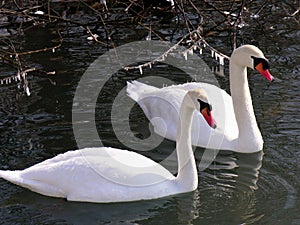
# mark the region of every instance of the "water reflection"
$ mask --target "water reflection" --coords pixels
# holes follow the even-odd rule
[[[236,223],[237,224],[245,223],[250,224],[258,221],[262,216],[262,214],[256,211],[256,199],[254,190],[258,188],[257,183],[259,180],[259,174],[262,163],[264,153],[262,151],[255,153],[245,154],[226,151],[220,151],[215,160],[207,170],[202,171],[200,175],[201,207],[201,220],[208,222],[208,224],[226,224],[226,221],[231,221],[230,224]],[[211,215],[216,215],[215,217],[211,217]]]
[[[171,224],[173,220],[177,224],[186,224],[198,217],[199,213],[197,210],[200,204],[199,193],[197,192],[189,193],[171,197],[164,198],[156,200],[125,203],[103,204],[68,202],[64,200],[42,196],[24,189],[23,191],[13,195],[9,198],[2,201],[1,205],[8,209],[8,213],[5,217],[6,221],[13,220],[16,216],[14,210],[17,205],[19,208],[18,212],[18,217],[23,217],[27,214],[33,214],[32,210],[34,210],[35,222],[38,223],[49,222],[52,224],[107,224],[134,224],[142,222],[145,224],[160,224],[162,220],[165,221],[166,217],[170,219]]]

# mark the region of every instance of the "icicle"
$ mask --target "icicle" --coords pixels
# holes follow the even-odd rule
[[[44,15],[44,12],[40,10],[37,11],[33,14],[38,15]]]
[[[3,85],[3,79],[0,80],[1,81],[1,85]]]
[[[152,69],[152,65],[153,64],[149,63],[149,68]]]
[[[143,73],[142,66],[140,66],[142,65],[138,66],[141,76]]]
[[[20,73],[19,70],[16,77],[16,81],[21,81]]]
[[[8,79],[5,79],[6,83],[7,86],[8,83]]]
[[[108,12],[108,8],[107,5],[106,0],[100,0],[100,4],[105,6],[105,8]]]
[[[203,44],[203,48],[206,48],[206,44],[204,42]]]
[[[187,60],[187,52],[186,50],[183,54],[185,60]]]
[[[52,52],[55,53],[55,48],[52,48]]]
[[[172,7],[175,5],[173,0],[167,0],[168,3],[169,1]]]
[[[31,94],[28,86],[27,85],[25,89],[27,96],[31,96],[29,95]]]
[[[246,24],[242,22],[238,24],[238,28],[243,28],[245,25]]]
[[[27,73],[26,72],[22,72],[21,75],[24,81],[25,81]]]
[[[216,51],[215,53],[215,60],[217,61],[219,59],[219,55]]]
[[[201,47],[199,50],[199,54],[202,55],[203,53],[203,49]]]
[[[250,15],[250,18],[257,19],[260,17],[258,14],[254,14]],[[292,14],[292,16],[293,16],[293,15]]]
[[[190,55],[193,55],[193,49],[189,49],[188,52]]]
[[[211,57],[213,58],[215,54],[215,53],[212,49],[211,51]]]
[[[149,32],[145,39],[148,41],[150,41],[152,39],[151,35],[151,31],[149,31]]]
[[[96,34],[91,34],[91,36],[87,37],[87,40],[91,41],[95,39],[98,40],[96,39],[100,36]]]
[[[11,81],[11,77],[8,77],[8,82],[10,85]]]
[[[220,55],[219,56],[219,64],[223,66],[224,64],[224,57]]]
[[[197,48],[197,45],[194,45],[193,48],[194,52]]]

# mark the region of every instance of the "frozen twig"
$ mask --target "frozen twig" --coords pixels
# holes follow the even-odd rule
[[[171,47],[165,52],[164,53],[153,60],[152,61],[137,65],[138,66],[126,66],[122,68],[126,70],[139,69],[141,75],[142,73],[142,69],[146,67],[152,67],[152,65],[158,62],[163,62],[172,52],[178,55],[182,54],[187,60],[187,53],[192,54],[193,52],[194,51],[198,49],[200,54],[202,54],[203,49],[207,49],[211,51],[213,57],[218,61],[220,65],[224,65],[224,59],[230,60],[229,59],[231,58],[226,55],[220,52],[207,43],[205,39],[203,38],[198,30],[195,30],[190,33],[189,33],[182,38],[176,44]],[[185,42],[190,36],[195,38],[193,39],[195,40],[188,40],[188,42],[192,43],[190,47],[186,50],[183,52],[176,52],[177,47]]]

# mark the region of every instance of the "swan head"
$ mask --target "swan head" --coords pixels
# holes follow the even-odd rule
[[[216,122],[213,117],[212,111],[212,107],[209,103],[206,96],[205,92],[201,89],[197,88],[199,89],[190,90],[187,95],[191,98],[189,98],[191,101],[191,107],[195,109],[201,113],[208,124],[211,127],[215,129],[217,127]]]
[[[269,69],[269,61],[265,57],[261,50],[255,46],[251,45],[244,45],[234,50],[232,54],[230,59],[231,63],[233,63],[244,67],[248,67],[256,70],[268,80],[273,82],[273,77],[270,73],[268,69]]]

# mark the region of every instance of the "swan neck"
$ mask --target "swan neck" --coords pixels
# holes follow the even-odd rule
[[[191,134],[192,120],[194,109],[185,105],[188,100],[189,96],[186,95],[183,101],[180,111],[178,124],[176,144],[176,148],[178,161],[178,172],[177,179],[180,183],[183,188],[187,191],[195,190],[198,185],[198,177],[195,160],[192,148],[191,139]]]
[[[258,145],[262,145],[262,139],[261,134],[257,125],[250,92],[248,83],[247,74],[247,68],[243,66],[238,65],[233,62],[230,62],[230,87],[233,104],[234,111],[239,131],[239,135],[238,140],[244,145],[242,146],[251,145],[254,149],[254,144]],[[261,146],[257,148],[262,148],[262,146]]]

